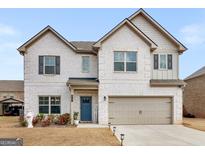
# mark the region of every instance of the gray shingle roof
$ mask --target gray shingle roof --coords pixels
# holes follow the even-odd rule
[[[92,45],[96,42],[92,41],[71,41],[71,42],[78,50],[82,50],[93,51]]]
[[[184,79],[187,80],[200,76],[205,74],[205,66],[201,68],[186,78]]]
[[[0,92],[9,92],[13,91],[11,92],[16,91],[22,91],[23,93],[24,89],[24,81],[20,80],[0,80]]]

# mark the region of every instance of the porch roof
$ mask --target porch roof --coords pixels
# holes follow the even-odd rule
[[[150,80],[150,84],[152,87],[165,86],[165,87],[168,86],[168,87],[171,86],[183,86],[187,84],[182,80],[152,80],[154,79]]]
[[[67,82],[67,86],[98,86],[99,82],[97,78],[69,78]]]
[[[16,99],[12,98],[5,98],[7,99],[0,100],[0,103],[4,104],[2,103],[13,104],[21,104],[25,103],[21,100]]]

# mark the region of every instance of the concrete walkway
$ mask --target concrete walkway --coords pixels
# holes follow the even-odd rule
[[[199,145],[205,145],[205,132],[185,127],[182,125],[116,125],[116,135],[120,140],[120,134],[124,132],[125,136],[124,145],[133,146],[178,146]]]

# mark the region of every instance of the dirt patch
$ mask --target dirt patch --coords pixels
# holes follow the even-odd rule
[[[18,117],[0,117],[0,138],[23,138],[24,144],[24,145],[29,146],[116,146],[120,145],[120,143],[115,136],[113,136],[111,131],[107,128],[79,128],[73,127],[74,128],[67,127],[61,128],[53,127],[35,128],[30,129],[26,128],[20,127],[19,128]]]
[[[205,118],[183,118],[183,125],[190,128],[193,128],[198,130],[205,131]]]

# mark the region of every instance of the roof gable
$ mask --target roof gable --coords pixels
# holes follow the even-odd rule
[[[127,25],[135,31],[144,41],[150,45],[151,50],[155,50],[157,48],[157,44],[153,41],[138,28],[131,22],[130,21],[130,20],[126,18],[127,19],[125,19],[120,23],[116,26],[110,31],[100,39],[94,44],[93,45],[94,47],[99,48],[101,45],[101,43],[111,36],[113,34],[124,25],[126,24]]]
[[[146,18],[144,19],[146,19],[154,26],[167,36],[170,40],[178,46],[180,52],[183,52],[187,50],[187,48],[178,40],[172,35],[164,28],[155,20],[146,12],[142,9],[140,9],[137,11],[129,17],[128,18],[130,21],[140,14]]]
[[[26,48],[33,43],[39,38],[45,34],[49,31],[51,32],[56,36],[67,45],[71,48],[71,49],[76,50],[78,49],[68,41],[61,35],[51,27],[49,26],[47,26],[34,36],[26,42],[21,46],[18,48],[18,51],[22,54],[24,54],[26,52]]]
[[[79,44],[79,41],[78,43],[74,42],[77,46],[77,47],[72,43],[70,42],[61,35],[50,26],[47,26],[34,36],[30,39],[17,49],[22,55],[27,52],[26,51],[26,50],[28,46],[32,45],[32,43],[33,43],[48,32],[49,31],[51,32],[58,38],[67,45],[74,51],[78,53],[91,53],[96,54],[95,50],[94,52],[91,48],[88,47],[90,47],[91,46],[89,42],[84,42],[84,46],[83,46],[80,44],[82,47],[87,47],[85,48],[78,48]],[[88,51],[88,48],[90,49]]]

